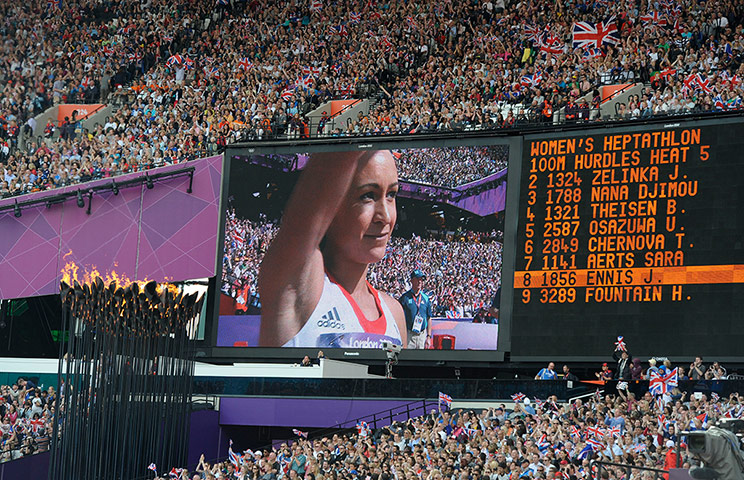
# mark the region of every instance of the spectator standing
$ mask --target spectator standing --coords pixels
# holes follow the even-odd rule
[[[572,373],[567,365],[563,365],[562,369],[563,371],[563,380],[570,381],[579,381],[578,377]]]
[[[702,362],[703,360],[701,356],[697,356],[694,362],[690,364],[690,368],[689,375],[692,380],[699,380],[704,378],[706,370],[705,366]]]
[[[431,323],[432,309],[430,297],[422,290],[425,276],[421,270],[417,269],[410,274],[411,288],[400,297],[399,301],[403,308],[406,322],[406,326],[408,333],[408,343],[407,348],[412,349],[425,349],[431,345]]]
[[[617,350],[613,353],[613,357],[617,362],[617,369],[615,374],[615,378],[619,380],[627,380],[631,378],[631,362],[627,351],[617,351]]]
[[[553,362],[550,362],[547,367],[541,369],[535,377],[536,380],[557,380],[557,375],[555,371],[554,372],[555,365]]]

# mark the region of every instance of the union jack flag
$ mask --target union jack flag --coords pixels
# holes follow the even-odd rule
[[[49,0],[47,3],[47,7],[50,9],[59,9],[61,6],[61,0]]]
[[[382,49],[386,52],[389,52],[393,47],[392,43],[389,41],[387,37],[382,37],[380,41],[380,45]]]
[[[181,468],[177,468],[173,467],[171,471],[169,473],[169,477],[174,478],[178,478],[183,473],[185,469]]]
[[[665,17],[657,11],[652,11],[654,12],[649,12],[645,15],[640,16],[639,18],[644,25],[652,25],[660,27],[666,27],[668,23]]]
[[[574,424],[571,428],[570,436],[572,437],[581,438],[581,430],[575,425]]]
[[[596,24],[592,24],[587,22],[575,22],[572,29],[573,41],[573,49],[579,48],[592,47],[601,48],[602,44],[614,45],[618,43],[620,39],[614,16],[607,20]]]
[[[588,438],[586,441],[587,445],[591,446],[591,447],[593,451],[600,450],[604,449],[604,445],[599,441],[591,438]]]
[[[523,76],[521,80],[521,86],[538,86],[542,79],[542,72],[537,72],[536,74]]]
[[[527,24],[525,23],[524,28],[526,39],[539,44],[542,34],[541,30],[539,27]]]
[[[175,54],[168,58],[167,62],[166,60],[166,65],[168,66],[177,65],[181,65],[183,62],[183,58],[180,54]]]
[[[526,395],[520,392],[511,395],[512,400],[518,403],[525,401]]]
[[[536,406],[538,409],[542,409],[544,407],[545,403],[545,402],[535,397],[533,397],[534,402]]]
[[[415,29],[418,26],[414,17],[410,15],[409,14],[406,18],[406,22],[410,27]]]
[[[744,406],[741,405],[737,407],[732,407],[726,412],[724,416],[727,418],[740,418],[744,412]]]
[[[598,58],[604,56],[604,52],[600,49],[595,47],[590,47],[592,48],[585,48],[583,53],[582,56],[584,60],[592,59],[594,58]]]
[[[367,422],[362,421],[357,423],[356,427],[359,435],[363,437],[365,437],[368,435],[369,431],[370,430],[368,425]]]
[[[33,434],[37,434],[40,430],[44,428],[44,423],[43,421],[39,419],[40,420],[33,420],[29,421],[29,425]]]
[[[153,463],[151,463],[147,468],[150,470],[154,471],[156,476],[157,476],[157,469],[155,464]]]
[[[621,436],[621,429],[619,426],[615,426],[615,427],[610,428],[608,433],[610,433],[613,438],[620,438]]]
[[[662,396],[658,396],[655,400],[655,405],[658,411],[659,410],[661,412],[663,411],[665,403],[663,398]]]
[[[646,448],[647,448],[645,444],[638,444],[634,446],[633,445],[632,451],[636,453],[640,453],[646,450]]]
[[[232,447],[233,443],[231,439],[229,442],[228,454],[228,458],[230,462],[234,465],[236,469],[239,469],[242,463],[242,458],[237,454],[233,451]]]
[[[668,392],[669,388],[678,386],[678,371],[676,367],[670,372],[663,375],[657,372],[651,372],[649,390],[654,395],[661,395]]]
[[[712,392],[711,395],[711,400],[715,403],[716,403],[720,400],[720,396],[715,392]]]
[[[593,426],[595,427],[588,427],[586,428],[587,436],[588,440],[592,436],[596,437],[597,438],[601,438],[604,436],[604,432],[602,428],[597,426]]]
[[[592,446],[588,444],[578,453],[577,458],[581,460],[582,460],[588,457],[594,450]]]
[[[85,76],[81,81],[80,86],[83,88],[87,88],[92,85],[93,81],[89,78],[91,77]]]
[[[343,66],[342,62],[337,62],[331,66],[331,68],[336,74],[340,73],[341,70]]]
[[[622,336],[618,336],[616,341],[615,344],[615,349],[619,351],[627,351],[627,349],[626,345],[624,341],[624,337]]]
[[[442,392],[439,392],[439,404],[443,404],[449,408],[451,406],[452,402],[452,397]]]
[[[457,319],[462,318],[462,314],[458,311],[454,310],[449,310],[445,312],[445,317],[449,319]]]
[[[313,80],[312,76],[308,75],[306,75],[298,78],[295,85],[304,89],[310,89],[312,86]]]
[[[194,61],[191,59],[187,57],[184,57],[184,67],[188,70],[192,69],[194,66]]]
[[[219,70],[216,66],[210,67],[206,66],[202,69],[207,77],[211,77],[220,78],[220,74]]]
[[[293,433],[298,436],[304,438],[308,439],[308,432],[304,432],[298,429],[292,429]]]
[[[554,54],[559,54],[563,52],[563,44],[558,36],[549,34],[545,36],[544,40],[540,41],[540,49],[542,52]]]
[[[322,0],[311,0],[310,10],[313,12],[320,12],[322,9],[323,5]]]
[[[720,94],[719,94],[713,98],[715,110],[725,110],[727,109],[727,105],[723,100]]]
[[[703,413],[701,414],[696,416],[695,418],[701,421],[702,428],[706,428],[708,423],[708,417],[707,413]],[[694,420],[691,420],[690,424],[690,428],[696,428],[696,426]]]
[[[547,436],[544,432],[541,437],[536,441],[536,446],[541,450],[545,449],[549,446],[549,442],[547,440]]]
[[[302,75],[306,75],[307,76],[311,75],[314,76],[319,76],[321,72],[321,68],[319,67],[303,67],[302,70]]]
[[[349,22],[353,24],[359,24],[361,21],[362,17],[360,13],[352,12],[350,12],[349,17]]]
[[[244,57],[239,60],[238,65],[238,69],[240,69],[246,71],[253,67],[253,64],[248,57]]]

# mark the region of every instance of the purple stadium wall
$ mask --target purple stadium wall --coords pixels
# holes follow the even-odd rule
[[[114,270],[121,275],[137,280],[176,281],[214,276],[215,272],[219,217],[219,207],[222,176],[222,156],[216,156],[190,162],[186,165],[195,167],[192,194],[186,193],[189,176],[158,180],[151,191],[144,186],[122,188],[118,196],[105,192],[93,196],[91,215],[87,215],[84,208],[77,208],[74,198],[48,208],[42,205],[24,208],[20,218],[15,218],[12,209],[0,215],[0,298],[9,299],[58,293],[61,271],[67,262],[75,262],[83,272],[94,267],[103,275]],[[53,192],[41,192],[0,201],[0,206],[74,190],[112,182],[107,179],[69,187]],[[184,168],[184,164],[161,167],[151,172],[157,173]],[[143,175],[139,173],[120,176],[114,180],[121,181]]]

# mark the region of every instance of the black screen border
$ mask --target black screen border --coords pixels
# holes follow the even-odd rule
[[[510,131],[497,134],[450,134],[388,138],[384,137],[338,138],[233,144],[227,147],[224,156],[221,205],[227,205],[228,187],[233,157],[266,154],[308,153],[334,151],[425,148],[490,145],[507,145],[509,149],[509,162],[507,168],[507,182],[504,242],[502,262],[502,295],[497,350],[402,350],[399,362],[411,363],[422,362],[457,362],[502,363],[511,346],[511,311],[513,284],[513,273],[504,278],[503,272],[513,272],[514,266],[513,242],[516,237],[516,205],[512,208],[509,202],[518,199],[519,188],[510,188],[513,172],[520,173],[523,139]],[[209,341],[211,348],[203,353],[215,360],[223,359],[227,361],[238,359],[248,361],[298,359],[305,355],[315,356],[318,348],[217,347],[216,342],[219,323],[219,295],[213,295],[210,335]],[[382,351],[366,349],[325,349],[327,358],[351,361],[385,360],[385,355]],[[222,257],[224,253],[224,235],[226,216],[223,208],[220,213],[215,289],[219,291],[222,275]]]

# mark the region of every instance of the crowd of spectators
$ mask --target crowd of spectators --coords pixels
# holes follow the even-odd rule
[[[0,463],[6,462],[48,450],[53,431],[53,422],[55,409],[56,393],[54,387],[43,389],[23,378],[19,378],[13,385],[0,385]]]
[[[401,179],[447,187],[455,187],[475,181],[502,170],[507,167],[509,149],[505,146],[469,147],[407,149],[394,152],[399,173]]]
[[[409,288],[407,275],[400,273],[421,269],[428,275],[424,288],[430,294],[433,309],[439,316],[450,312],[459,317],[472,317],[481,309],[489,307],[493,296],[500,284],[502,253],[501,233],[496,231],[483,233],[462,231],[457,233],[425,239],[417,236],[410,238],[393,237],[389,243],[385,257],[379,262],[369,266],[368,279],[374,287],[398,298]],[[243,311],[260,303],[257,293],[258,271],[265,252],[278,230],[277,223],[265,220],[257,222],[239,218],[231,209],[226,216],[222,282],[222,291],[235,299]]]
[[[0,195],[18,194],[210,154],[239,139],[257,139],[275,135],[306,136],[319,130],[335,135],[358,135],[508,127],[525,120],[551,122],[562,107],[568,121],[598,121],[599,85],[637,81],[648,85],[642,94],[619,106],[615,116],[629,119],[691,111],[731,110],[741,107],[744,7],[738,2],[657,1],[610,2],[602,0],[554,3],[482,0],[477,2],[363,2],[222,0],[214,3],[160,0],[91,2],[73,0],[49,3],[47,9],[37,2],[7,2],[0,7],[6,21],[0,27],[3,59],[0,63],[0,135],[7,144],[0,146],[4,169]],[[122,106],[105,124],[86,130],[72,118],[62,126],[49,125],[44,139],[34,139],[30,146],[16,145],[21,128],[33,129],[33,115],[56,103],[101,100]],[[370,112],[339,126],[326,116],[314,123],[306,114],[326,100],[351,97],[373,99]],[[575,21],[594,25],[603,20],[618,28],[618,39],[599,44],[597,48],[573,48],[571,32]]]
[[[623,467],[605,467],[600,478],[590,469],[591,459],[657,469],[687,468],[698,463],[686,450],[686,437],[679,433],[683,430],[700,430],[724,417],[738,417],[744,409],[744,400],[737,394],[721,397],[714,393],[688,395],[683,392],[672,392],[657,403],[649,392],[627,393],[598,396],[562,404],[557,398],[522,400],[509,409],[506,404],[478,411],[461,410],[438,412],[377,429],[363,430],[358,434],[336,434],[331,437],[302,439],[264,450],[237,452],[233,460],[211,464],[202,459],[194,472],[180,471],[180,479],[209,480],[220,478],[236,478],[240,480],[272,480],[284,478],[311,480],[444,480],[469,480],[566,479],[601,478],[610,480],[655,478],[652,472],[633,471],[631,477]]]

